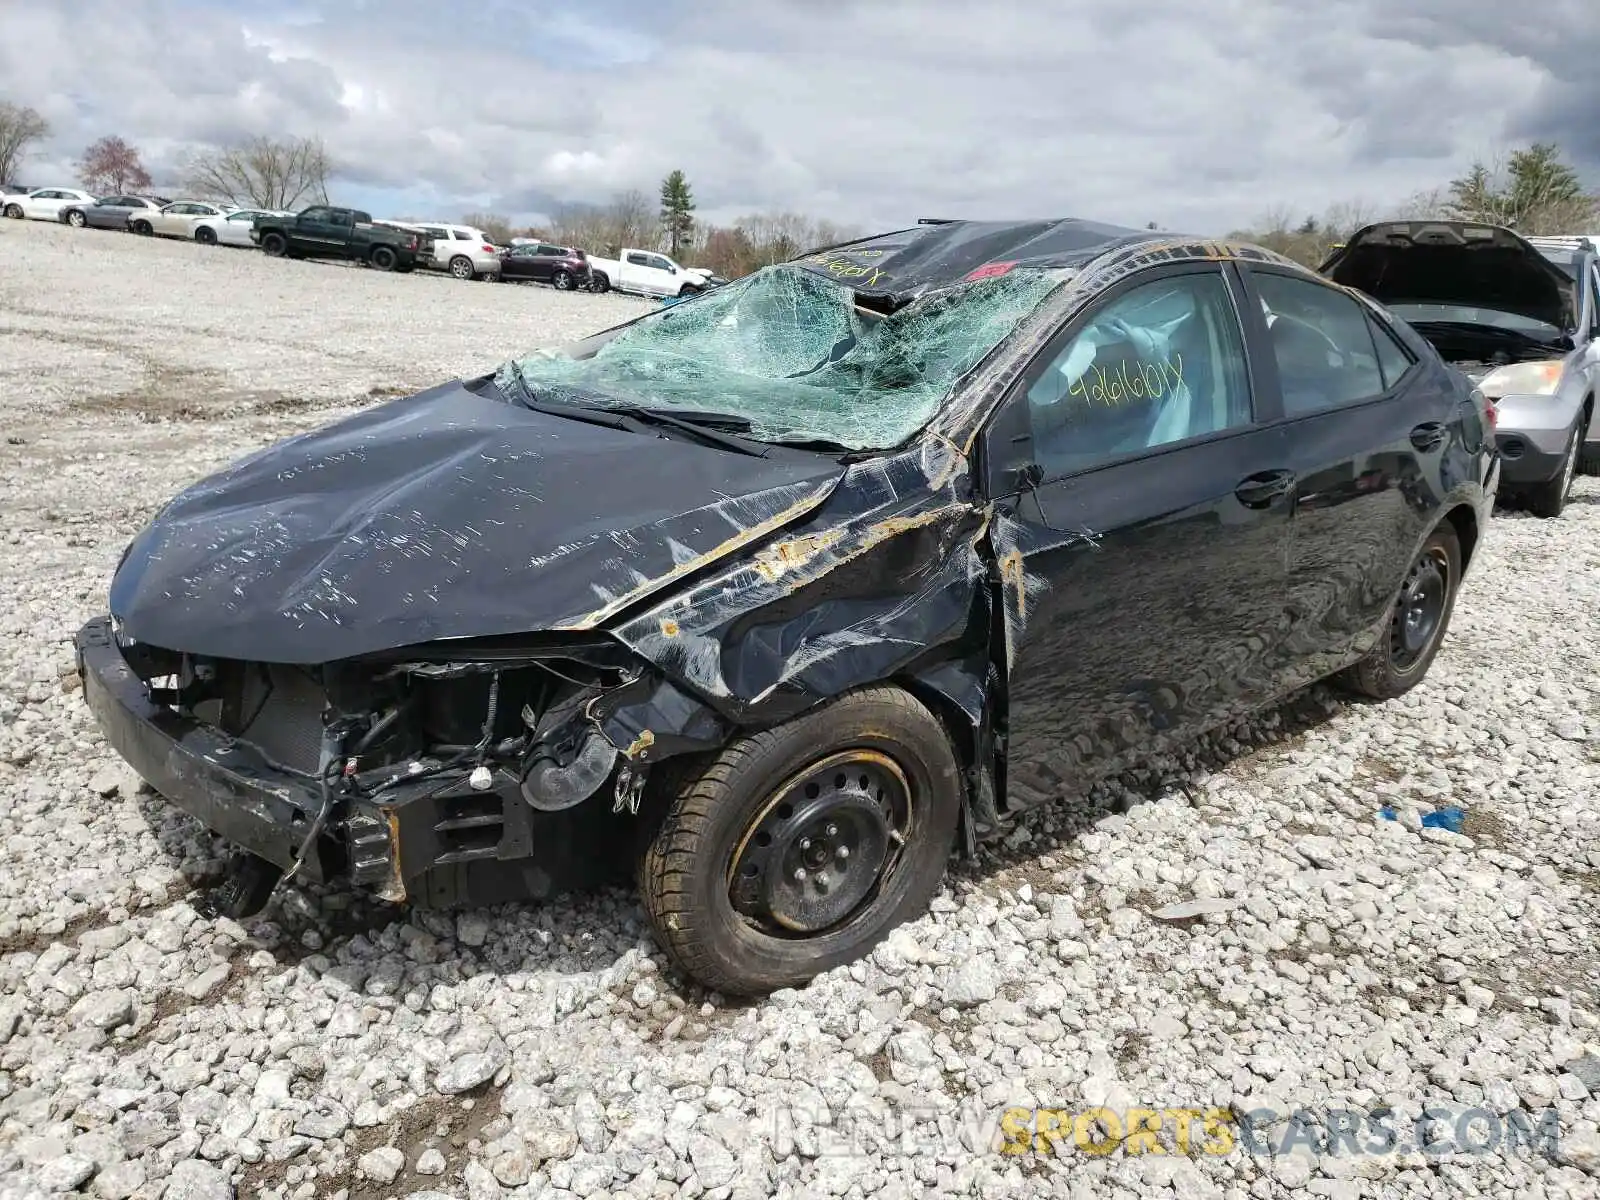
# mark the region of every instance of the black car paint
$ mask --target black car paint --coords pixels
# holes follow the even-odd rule
[[[815,494],[825,493],[842,472],[833,460],[810,453],[760,459],[546,415],[512,403],[480,379],[473,387],[452,383],[370,409],[241,461],[179,494],[133,544],[111,587],[110,606],[131,638],[200,655],[232,657],[247,646],[251,662],[315,664],[443,638],[591,628],[609,607],[651,580],[665,586],[677,560],[707,554]],[[652,470],[639,470],[640,452],[650,455]]]
[[[616,755],[616,810],[637,796],[638,778],[659,760],[720,745],[735,732],[769,726],[863,683],[897,680],[944,716],[968,772],[967,846],[1020,811],[1082,785],[1146,748],[1191,735],[1357,659],[1374,641],[1405,570],[1431,529],[1452,520],[1469,552],[1491,508],[1496,461],[1463,384],[1412,334],[1417,367],[1396,392],[1335,414],[1285,420],[1262,322],[1251,315],[1249,271],[1258,267],[1316,277],[1264,250],[1065,222],[929,226],[810,255],[806,266],[903,299],[1020,261],[1070,268],[1063,287],[967,379],[929,427],[900,450],[843,464],[821,456],[759,459],[529,414],[450,384],[264,452],[184,494],[132,545],[113,583],[111,608],[123,643],[300,663],[422,656],[471,664],[483,639],[500,634],[494,654],[543,653],[563,637],[600,637],[635,665],[583,707]],[[1244,430],[1181,443],[1058,481],[1026,475],[1026,408],[1014,400],[1033,361],[1121,281],[1169,268],[1225,271],[1240,301],[1256,419]],[[510,893],[473,888],[427,835],[432,802],[387,796],[369,819],[420,832],[391,855],[392,893],[439,904],[515,893],[532,838],[509,831],[568,813],[530,813],[503,769],[489,795],[508,831],[489,853],[508,876]],[[629,456],[664,489],[653,511],[625,472]],[[719,481],[682,480],[659,464],[721,476]],[[128,720],[104,702],[95,712],[108,728]],[[559,438],[574,451],[570,464],[546,453]]]

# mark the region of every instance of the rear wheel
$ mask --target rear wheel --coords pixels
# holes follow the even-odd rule
[[[449,270],[454,277],[464,280],[471,280],[475,278],[477,271],[471,259],[463,255],[456,255],[449,261]]]
[[[590,286],[590,290],[597,294],[602,294],[610,291],[610,284],[609,277],[603,273],[599,272],[594,272],[591,279]]]
[[[559,290],[572,290],[574,286],[574,278],[570,273],[564,270],[557,270],[552,277],[552,283],[555,288]]]
[[[1429,537],[1411,567],[1392,608],[1385,634],[1365,658],[1344,672],[1340,682],[1361,695],[1380,700],[1395,699],[1421,682],[1437,653],[1447,629],[1460,580],[1461,558],[1459,540],[1453,526],[1446,520]]]
[[[1572,432],[1560,468],[1551,480],[1527,489],[1525,493],[1525,500],[1530,513],[1543,518],[1557,518],[1564,509],[1574,478],[1581,446],[1583,424],[1581,420]]]
[[[378,246],[371,251],[368,261],[373,268],[382,271],[392,271],[397,264],[398,260],[396,253],[392,248],[385,246]]]
[[[66,215],[66,220],[68,224],[75,228],[80,228],[84,227],[86,223],[86,219],[85,215],[82,211],[74,209],[69,211]]]
[[[729,994],[757,994],[805,983],[815,975],[863,956],[896,926],[921,914],[941,881],[961,808],[961,772],[948,736],[936,717],[912,696],[894,687],[876,687],[849,694],[784,725],[738,740],[695,769],[679,767],[665,797],[666,811],[640,859],[638,885],[656,937],[676,964],[704,985]]]
[[[215,245],[218,240],[215,230],[208,226],[199,226],[195,232],[195,241],[203,245]]]

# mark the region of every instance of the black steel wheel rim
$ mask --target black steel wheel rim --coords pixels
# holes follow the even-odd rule
[[[1449,559],[1442,548],[1431,546],[1412,568],[1403,586],[1392,618],[1390,635],[1391,655],[1395,667],[1403,672],[1412,668],[1426,655],[1440,632],[1449,591],[1450,577]]]
[[[843,927],[869,908],[899,867],[913,828],[913,793],[904,771],[889,756],[873,750],[855,749],[831,754],[802,769],[776,789],[747,825],[730,858],[726,881],[729,899],[736,913],[762,932],[772,936],[808,938]]]

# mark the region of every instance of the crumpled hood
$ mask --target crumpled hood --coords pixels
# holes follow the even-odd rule
[[[1577,323],[1571,279],[1535,248],[1508,228],[1464,222],[1428,220],[1389,222],[1364,227],[1323,263],[1320,272],[1338,284],[1362,291],[1385,305],[1412,303],[1480,307],[1524,316],[1567,331]]]
[[[389,403],[252,455],[181,493],[131,544],[111,584],[110,608],[124,638],[207,656],[309,664],[442,639],[596,627],[617,610],[802,515],[824,499],[845,469],[824,456],[784,455],[767,459],[542,414],[505,402],[493,388],[456,382]]]

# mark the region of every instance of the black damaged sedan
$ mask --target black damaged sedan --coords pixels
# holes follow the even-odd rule
[[[392,902],[444,907],[540,897],[632,868],[657,937],[676,963],[706,985],[736,994],[789,986],[862,955],[894,926],[923,912],[954,849],[968,853],[1023,812],[1326,676],[1374,698],[1398,697],[1426,675],[1491,512],[1498,470],[1486,401],[1415,333],[1367,299],[1261,249],[1065,220],[1027,223],[935,222],[809,254],[574,344],[380,406],[248,458],[179,494],[129,546],[111,584],[108,613],[78,634],[86,698],[111,743],[153,787],[239,849],[216,904],[234,916],[259,911],[282,876],[348,881]]]

